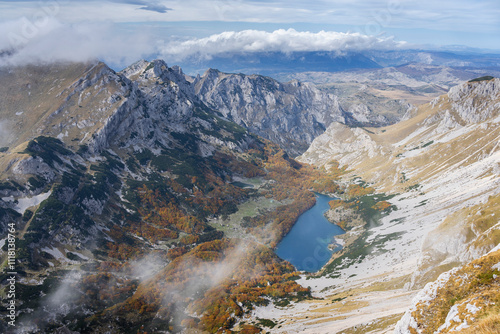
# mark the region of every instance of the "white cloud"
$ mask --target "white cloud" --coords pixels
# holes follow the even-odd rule
[[[397,42],[390,38],[369,36],[358,33],[345,33],[330,31],[321,31],[317,33],[307,32],[300,32],[293,29],[281,29],[271,32],[257,30],[229,31],[203,38],[168,43],[159,50],[163,56],[177,61],[193,55],[204,58],[209,58],[217,54],[275,51],[287,52],[304,51],[332,51],[340,54],[348,51],[381,50],[400,48],[404,46],[406,42]]]
[[[0,23],[0,30],[4,32],[0,38],[0,51],[14,51],[13,54],[0,58],[0,65],[17,65],[26,63],[62,61],[85,61],[91,59],[100,59],[108,63],[118,65],[127,65],[156,51],[156,47],[151,34],[147,31],[139,29],[131,33],[127,30],[120,30],[118,26],[106,23],[79,23],[71,24],[63,23],[52,17],[47,17],[43,21],[37,22],[26,18]]]

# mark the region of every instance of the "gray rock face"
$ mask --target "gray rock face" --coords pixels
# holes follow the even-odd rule
[[[340,104],[337,96],[320,91],[311,84],[304,83],[294,80],[287,83],[281,83],[271,78],[257,75],[228,74],[210,68],[202,77],[198,76],[194,81],[195,91],[199,98],[210,107],[219,111],[226,117],[251,131],[277,143],[294,156],[303,153],[315,138],[324,132],[327,127],[333,122],[338,122],[349,125],[370,124],[387,124],[380,116],[361,109],[344,110]]]
[[[18,162],[13,168],[13,173],[23,175],[38,175],[42,176],[51,182],[54,179],[56,174],[53,168],[52,168],[39,157],[29,157]]]
[[[367,105],[363,104],[356,104],[349,107],[348,111],[352,116],[353,119],[361,124],[371,124],[375,125],[382,124],[387,124],[387,120],[384,116],[374,113]]]
[[[201,139],[197,144],[198,153],[206,154],[208,147],[212,144],[226,146],[232,149],[237,149],[246,145],[244,140],[237,143],[230,140],[224,140],[225,136],[221,134],[218,139],[206,134],[211,133],[218,133],[211,118],[207,119],[204,113],[209,110],[199,99],[195,94],[193,85],[187,81],[181,69],[177,67],[169,68],[166,63],[160,60],[156,60],[149,63],[144,61],[139,62],[126,69],[121,73],[132,82],[133,87],[127,99],[134,103],[128,103],[113,131],[114,142],[121,147],[147,148],[158,151],[162,149],[171,148],[176,145],[175,134],[193,133],[198,134]]]
[[[469,124],[481,122],[489,118],[497,111],[500,106],[495,100],[500,94],[500,79],[494,79],[490,80],[486,80],[474,83],[469,83],[457,86],[452,88],[447,95],[451,103],[452,107],[466,124]]]

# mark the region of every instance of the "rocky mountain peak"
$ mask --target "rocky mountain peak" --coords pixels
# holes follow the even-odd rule
[[[149,62],[143,59],[134,63],[123,70],[122,69],[121,73],[128,78],[141,74],[146,68],[149,64]]]
[[[195,79],[192,84],[193,84],[196,94],[200,95],[200,92],[212,90],[218,83],[221,78],[223,73],[215,69],[209,68],[211,69],[206,70],[202,76],[198,75]]]
[[[122,71],[121,73],[128,78],[134,80],[140,79],[143,81],[152,81],[156,82],[159,78],[162,81],[170,81],[174,82],[178,84],[183,84],[187,82],[186,77],[182,70],[179,66],[168,67],[167,63],[163,60],[157,59],[150,62],[145,60],[141,60],[131,65]]]
[[[222,72],[218,70],[213,68],[210,68],[206,70],[202,76],[204,78],[213,79],[220,76],[222,73]]]

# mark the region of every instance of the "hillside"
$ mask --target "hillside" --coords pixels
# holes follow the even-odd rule
[[[500,318],[498,304],[500,300],[498,276],[500,272],[500,258],[499,245],[487,254],[466,265],[441,274],[436,281],[430,283],[413,299],[411,307],[404,315],[396,326],[395,334],[410,333],[432,333],[437,331],[441,333],[451,333],[455,332],[466,333],[495,333],[499,331],[500,325]]]
[[[318,308],[316,321],[304,321],[306,313],[300,304],[287,312],[293,320],[282,331],[306,325],[313,332],[326,332],[357,327],[362,332],[368,328],[369,319],[381,329],[393,327],[417,291],[446,271],[481,257],[500,243],[498,216],[499,165],[500,157],[499,143],[500,79],[464,83],[451,89],[448,93],[419,108],[416,117],[385,128],[351,128],[335,122],[317,139],[299,161],[328,166],[333,158],[351,171],[342,177],[346,182],[355,179],[363,187],[369,186],[379,193],[387,193],[386,201],[395,208],[389,213],[378,218],[373,216],[362,226],[348,225],[356,217],[348,213],[353,204],[346,195],[344,204],[339,204],[347,214],[347,236],[343,238],[349,243],[341,256],[326,267],[321,277],[299,281],[311,287],[314,295],[325,296],[334,303],[326,309],[324,302],[308,304],[309,312]],[[352,306],[344,310],[337,305],[335,298],[345,299],[342,303]],[[352,310],[360,310],[358,316],[352,316]],[[347,316],[346,322],[334,320]]]

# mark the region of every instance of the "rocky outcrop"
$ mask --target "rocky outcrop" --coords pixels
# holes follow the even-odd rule
[[[484,121],[490,118],[495,114],[498,114],[498,110],[500,109],[500,102],[498,102],[498,97],[500,94],[500,79],[493,79],[476,82],[469,82],[469,83],[453,87],[447,95],[452,107],[452,110],[457,112],[466,124],[476,123]]]
[[[56,174],[53,168],[52,168],[39,157],[27,157],[26,159],[22,159],[16,164],[14,166],[12,170],[14,174],[25,175],[38,175],[43,177],[50,181],[51,181],[55,178]]]
[[[349,165],[355,162],[360,162],[367,157],[373,158],[375,155],[384,154],[384,148],[372,139],[369,132],[362,128],[352,128],[344,124],[335,122],[330,125],[326,131],[315,139],[309,148],[300,158],[302,161],[315,164],[324,164],[332,160],[336,160],[343,165]]]
[[[360,125],[365,125],[380,126],[389,124],[387,118],[379,114],[374,113],[367,105],[363,104],[354,104],[349,107],[348,112],[350,116],[353,120],[352,123],[356,122]]]

